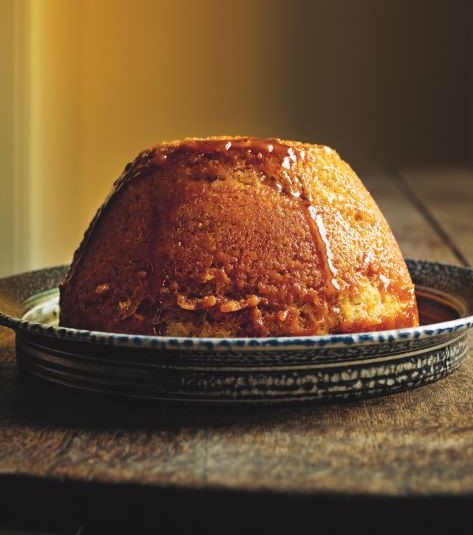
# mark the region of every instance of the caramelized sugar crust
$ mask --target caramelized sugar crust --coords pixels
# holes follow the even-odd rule
[[[60,291],[61,325],[110,332],[180,336],[295,336],[358,332],[415,326],[419,323],[413,285],[393,234],[377,206],[352,169],[331,148],[275,139],[221,137],[187,140],[158,145],[142,153],[127,167],[88,229]]]

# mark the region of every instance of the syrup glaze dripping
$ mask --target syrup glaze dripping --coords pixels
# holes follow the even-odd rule
[[[123,190],[131,182],[139,178],[158,180],[166,175],[169,179],[174,172],[185,173],[188,178],[185,197],[190,198],[206,181],[211,182],[225,176],[231,168],[253,170],[262,183],[293,199],[302,212],[310,230],[319,259],[322,273],[322,286],[332,309],[340,286],[336,278],[338,273],[333,261],[333,256],[322,215],[313,207],[310,188],[306,180],[297,173],[297,166],[306,158],[306,148],[303,144],[290,146],[277,139],[235,138],[222,138],[220,139],[190,140],[174,144],[164,144],[142,153],[132,163],[128,164],[124,172],[114,185],[113,191],[96,216],[84,238],[84,242],[77,252],[68,279],[72,276],[74,270],[80,262],[82,253],[93,227],[97,226],[115,195]],[[163,261],[156,252],[157,235],[150,239],[149,257],[155,268],[155,281],[152,290],[154,295],[159,294],[159,288],[167,283],[166,273],[161,272]],[[163,216],[171,213],[184,198],[173,198],[171,194],[165,203],[163,199],[158,203]]]
[[[161,155],[154,159],[160,173],[169,177],[178,169],[189,178],[184,196],[189,200],[199,183],[215,181],[241,169],[245,171],[254,171],[258,181],[297,202],[293,205],[302,212],[313,240],[321,276],[321,284],[331,315],[334,315],[340,286],[337,280],[338,271],[335,266],[332,252],[322,214],[317,212],[312,203],[310,184],[297,173],[297,164],[305,159],[306,153],[305,148],[292,147],[273,139],[263,140],[247,138],[227,138],[220,140],[188,140],[173,148],[169,148],[166,159]],[[172,210],[172,203],[183,201],[182,196],[180,201],[170,198],[165,204],[167,210]],[[156,258],[154,260],[157,265],[164,263]]]
[[[326,272],[331,274],[331,277],[327,277],[327,280],[332,289],[338,291],[341,289],[339,284],[336,278],[338,274],[338,270],[333,264],[333,255],[321,214],[317,214],[315,208],[308,204],[307,210],[313,223],[311,226],[315,223],[317,230],[316,232],[312,231],[313,236],[317,239],[320,238],[317,242],[319,252],[321,253],[323,259]]]
[[[317,212],[312,203],[312,196],[307,184],[292,171],[298,160],[305,160],[305,150],[302,148],[296,153],[292,147],[277,145],[278,149],[276,153],[279,158],[280,168],[274,166],[274,162],[264,165],[265,176],[263,181],[270,186],[277,189],[277,191],[288,196],[297,201],[307,221],[317,251],[321,258],[324,271],[325,288],[327,296],[334,305],[336,294],[342,289],[337,279],[338,271],[333,262],[333,255],[322,214]],[[268,153],[274,151],[274,145],[270,144],[271,149]]]

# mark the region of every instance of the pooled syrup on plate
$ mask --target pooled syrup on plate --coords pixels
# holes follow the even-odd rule
[[[452,296],[446,294],[442,294],[437,291],[422,287],[417,287],[415,291],[417,304],[419,313],[419,325],[429,325],[457,319],[467,314],[465,310],[461,310],[461,304],[453,301]]]

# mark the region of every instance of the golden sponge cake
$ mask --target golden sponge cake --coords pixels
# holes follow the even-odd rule
[[[297,336],[358,332],[416,326],[418,317],[413,285],[395,238],[380,211],[354,171],[329,147],[282,140],[239,137],[220,137],[163,143],[141,153],[125,170],[88,229],[60,289],[60,324],[67,327],[122,333],[209,337]]]

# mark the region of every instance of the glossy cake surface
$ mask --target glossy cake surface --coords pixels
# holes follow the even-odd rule
[[[370,195],[352,169],[331,148],[274,139],[238,138],[226,137],[188,140],[162,144],[142,153],[127,167],[88,229],[60,291],[61,325],[98,331],[179,336],[238,337],[243,336],[297,336],[378,330],[418,325],[417,310],[412,282],[392,232]]]

